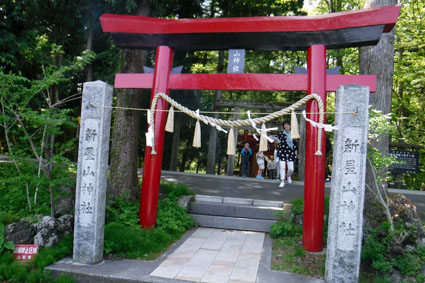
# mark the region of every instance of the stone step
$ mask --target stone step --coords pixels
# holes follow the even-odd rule
[[[209,215],[193,214],[189,214],[198,226],[207,227],[225,229],[240,230],[262,232],[270,232],[271,225],[277,221],[273,220],[255,219],[233,217],[229,217]]]
[[[282,212],[284,208],[282,207],[273,207],[261,206],[245,205],[222,203],[215,203],[200,201],[190,203],[190,213],[194,214],[211,215],[230,217],[260,219],[273,220],[277,220],[278,218],[275,214],[278,212]]]
[[[200,195],[195,195],[194,197],[182,199],[180,203],[184,206],[194,220],[196,224],[202,227],[206,227],[226,229],[243,230],[263,232],[269,232],[272,224],[279,218],[274,214],[277,212],[289,212],[291,205],[285,204],[281,201],[271,201],[240,198]]]
[[[284,203],[281,201],[277,201],[259,200],[242,198],[226,197],[215,196],[203,195],[195,195],[194,200],[195,198],[195,201],[203,202],[222,203],[230,204],[247,205],[259,206],[274,207],[283,207]]]

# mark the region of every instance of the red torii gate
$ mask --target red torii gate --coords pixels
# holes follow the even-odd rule
[[[115,44],[122,48],[147,49],[157,49],[154,74],[117,74],[115,80],[115,88],[152,88],[151,100],[158,91],[168,94],[170,89],[246,90],[288,90],[307,91],[307,94],[316,93],[322,98],[326,110],[326,91],[335,91],[340,85],[353,83],[369,86],[371,92],[376,92],[376,75],[326,75],[326,49],[366,46],[377,44],[383,32],[390,32],[396,23],[401,7],[400,5],[381,7],[316,16],[260,17],[191,19],[174,20],[124,15],[103,14],[100,18],[103,31],[111,33]],[[173,50],[225,50],[238,48],[261,50],[307,50],[308,74],[170,74],[172,64]],[[306,128],[305,197],[304,211],[303,244],[307,251],[316,252],[322,250],[324,203],[324,155],[316,156],[314,146],[317,140],[318,130],[307,123]],[[147,228],[155,226],[156,220],[166,117],[166,112],[158,111],[155,114],[155,142],[157,154],[151,155],[152,147],[146,147],[139,215],[141,225]],[[316,101],[310,101],[307,105],[308,119],[319,121],[318,109]],[[156,108],[160,110],[167,110],[167,103],[160,99]],[[322,135],[322,152],[325,152],[325,135]]]

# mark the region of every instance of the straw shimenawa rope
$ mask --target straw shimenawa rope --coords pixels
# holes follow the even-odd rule
[[[183,112],[194,119],[200,120],[207,124],[214,125],[229,127],[250,126],[252,120],[257,124],[262,124],[275,119],[281,116],[289,114],[296,109],[308,101],[313,99],[317,101],[319,110],[319,124],[323,124],[324,118],[324,110],[323,103],[319,95],[315,94],[309,94],[290,106],[270,114],[263,117],[255,118],[251,120],[247,119],[243,120],[223,120],[199,114],[195,111],[193,111],[182,105],[177,102],[164,93],[158,92],[154,97],[152,101],[150,113],[150,129],[153,135],[155,134],[154,125],[154,116],[158,99],[161,98],[168,102],[173,107]],[[322,128],[319,128],[318,135],[316,155],[322,155],[321,146]],[[151,154],[156,154],[154,140],[154,136],[152,139],[152,149]]]

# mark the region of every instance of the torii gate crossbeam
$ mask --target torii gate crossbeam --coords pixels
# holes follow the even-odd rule
[[[234,90],[294,90],[307,91],[307,94],[316,93],[321,97],[326,108],[326,91],[335,91],[339,85],[354,83],[369,86],[371,93],[376,90],[376,76],[368,76],[326,75],[326,49],[333,48],[355,47],[377,44],[382,33],[391,31],[397,20],[401,6],[389,6],[310,17],[270,17],[191,19],[172,20],[133,16],[104,14],[100,18],[103,31],[112,33],[115,44],[121,48],[156,49],[156,60],[154,74],[116,74],[115,88],[152,88],[152,97],[158,92],[168,93],[169,89],[211,89]],[[260,50],[307,50],[308,75],[284,74],[170,74],[172,64],[173,50],[225,50],[232,48],[242,48]],[[317,139],[318,130],[307,123],[306,131],[305,205],[304,210],[303,244],[306,251],[315,252],[322,250],[324,200],[324,156],[315,156],[314,143]],[[166,113],[158,110],[155,114],[155,142],[157,154],[152,156],[150,147],[146,147],[140,210],[141,225],[146,228],[154,227],[156,220],[159,184],[160,180]],[[307,104],[307,113],[318,113],[317,103],[313,101]],[[160,99],[156,109],[163,110],[167,108],[167,104]],[[318,121],[318,114],[308,114],[310,119]],[[322,152],[325,152],[325,136],[322,135]]]

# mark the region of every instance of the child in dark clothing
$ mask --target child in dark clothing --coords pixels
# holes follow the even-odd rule
[[[247,177],[249,174],[249,163],[250,157],[252,154],[252,150],[250,147],[248,142],[247,141],[244,145],[244,149],[243,147],[241,151],[242,159],[242,177]]]

